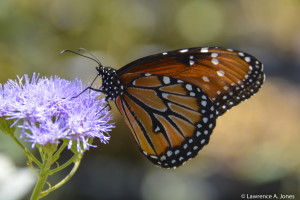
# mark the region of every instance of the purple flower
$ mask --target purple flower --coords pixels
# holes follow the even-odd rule
[[[97,98],[99,93],[92,91],[85,92],[75,98],[72,98],[77,95],[85,88],[80,80],[68,81],[55,76],[48,79],[44,77],[40,78],[34,74],[31,79],[26,75],[15,80],[10,80],[2,86],[0,83],[0,117],[4,117],[8,120],[15,120],[12,126],[16,126],[17,122],[22,122],[17,127],[22,129],[21,137],[25,137],[25,141],[32,142],[32,148],[37,144],[42,145],[49,143],[58,143],[62,139],[69,139],[69,149],[74,144],[77,148],[78,153],[84,150],[88,150],[90,146],[95,147],[91,143],[91,139],[98,138],[103,143],[107,143],[110,138],[108,133],[115,126],[109,122],[112,118],[109,112],[105,107],[106,103],[104,99]]]

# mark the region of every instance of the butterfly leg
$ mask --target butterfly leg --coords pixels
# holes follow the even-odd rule
[[[95,81],[98,77],[100,75],[97,75],[92,82],[90,86],[85,88],[84,90],[74,97],[71,98],[76,98],[87,90],[90,89],[95,91],[102,92],[102,90],[96,89],[91,87]],[[73,52],[69,50],[64,50],[64,52],[66,51],[70,51],[70,52],[78,54],[75,52]],[[85,55],[84,57],[86,57]]]
[[[88,88],[87,86],[84,90],[74,97],[71,98],[76,98],[83,93],[88,90],[92,90],[98,92],[104,92],[100,89],[93,88],[89,86]],[[112,110],[111,109],[111,107],[109,103],[108,98],[105,98],[106,105],[105,106],[101,111],[106,109],[108,107],[109,108],[108,111]]]
[[[107,104],[105,106],[101,111],[106,109],[108,106],[108,111],[112,110],[111,109],[111,107],[108,101]]]
[[[106,104],[106,106],[102,109],[106,109],[108,106],[108,111],[112,110],[111,109],[111,104],[110,106],[109,101],[107,97],[105,98]]]
[[[77,95],[71,98],[76,98],[86,91],[89,90],[91,90],[99,92],[104,92],[100,89],[93,88],[89,86],[90,87],[87,87],[81,92]]]

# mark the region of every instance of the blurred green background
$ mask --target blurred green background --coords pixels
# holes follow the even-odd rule
[[[218,46],[242,50],[259,58],[264,64],[267,77],[264,87],[254,97],[229,111],[218,120],[209,144],[201,151],[197,157],[176,170],[166,170],[155,167],[141,154],[122,118],[115,107],[112,109],[116,126],[111,134],[111,142],[106,145],[96,143],[100,146],[86,153],[78,171],[68,183],[44,199],[70,199],[77,200],[116,199],[175,200],[203,199],[208,200],[231,199],[240,199],[242,194],[277,194],[279,198],[281,194],[294,195],[295,199],[300,199],[300,54],[300,1],[290,0],[217,1],[177,0],[154,1],[140,0],[86,0],[0,0],[0,82],[4,84],[9,78],[15,79],[17,75],[30,74],[37,72],[44,76],[56,75],[69,80],[80,77],[86,85],[96,76],[95,63],[87,59],[71,54],[58,54],[62,49],[76,50],[80,47],[87,49],[98,57],[104,65],[119,68],[137,58],[151,54],[174,49],[201,46]],[[26,159],[21,151],[7,136],[0,134],[0,197],[7,199],[29,199],[35,179],[29,174],[23,173],[26,168]]]

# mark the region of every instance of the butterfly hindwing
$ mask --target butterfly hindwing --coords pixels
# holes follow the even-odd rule
[[[215,126],[216,120],[216,109],[209,97],[200,88],[193,84],[175,78],[147,73],[126,74],[129,77],[122,77],[129,82],[122,80],[126,89],[124,93],[116,98],[116,104],[131,130],[136,141],[143,154],[155,164],[167,168],[179,166],[187,160],[196,156],[200,149],[209,142],[210,135]]]

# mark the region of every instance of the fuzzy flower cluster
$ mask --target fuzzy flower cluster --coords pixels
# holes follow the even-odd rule
[[[98,99],[99,93],[92,91],[87,91],[76,97],[84,88],[80,80],[69,81],[56,77],[44,78],[46,77],[39,78],[38,75],[33,74],[31,81],[27,74],[15,80],[8,80],[8,82],[0,86],[0,117],[4,117],[5,119],[14,121],[12,125],[22,129],[21,135],[27,142],[31,142],[33,148],[36,144],[45,145],[49,143],[58,143],[62,139],[69,139],[69,149],[75,143],[78,152],[83,152],[83,150],[88,150],[90,146],[95,147],[91,143],[94,138],[98,138],[103,143],[107,143],[110,137],[108,133],[114,126],[110,121],[112,117],[105,107],[106,103],[104,99]]]

